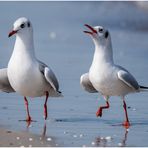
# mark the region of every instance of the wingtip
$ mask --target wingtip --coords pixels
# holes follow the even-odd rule
[[[61,93],[63,92],[59,91],[57,92]]]
[[[148,89],[148,87],[144,86],[138,86],[142,89]]]
[[[58,91],[59,97],[64,97],[61,91],[58,90],[57,93]]]

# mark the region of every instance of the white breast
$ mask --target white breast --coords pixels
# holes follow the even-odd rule
[[[8,78],[12,87],[14,88],[14,90],[24,96],[30,96],[32,97],[39,96],[43,95],[43,86],[45,86],[41,83],[45,82],[43,80],[42,74],[39,71],[37,63],[33,63],[28,61],[27,63],[20,59],[21,58],[17,58],[14,60],[15,59],[9,61],[8,68]]]
[[[119,96],[127,94],[130,92],[131,92],[131,88],[118,79],[117,74],[116,76],[116,71],[114,67],[109,65],[109,66],[106,65],[105,67],[103,64],[103,67],[99,69],[91,67],[89,73],[89,77],[91,82],[95,88],[97,90],[102,94],[108,96]]]

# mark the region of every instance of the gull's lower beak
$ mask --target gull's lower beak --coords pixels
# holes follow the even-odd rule
[[[14,30],[10,32],[8,36],[9,37],[10,37],[18,32]]]
[[[89,31],[85,31],[83,32],[91,35],[93,35],[94,33],[97,34],[97,32],[94,28],[87,24],[83,25],[85,26],[89,29],[91,30]]]

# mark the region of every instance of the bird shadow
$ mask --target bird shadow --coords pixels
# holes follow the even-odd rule
[[[75,117],[77,118],[63,118],[55,119],[55,122],[97,122],[98,120],[97,119],[87,118],[81,118]]]
[[[61,118],[55,119],[55,122],[87,122],[85,121],[90,122],[100,122],[111,123],[115,123],[117,120],[112,121],[103,119],[95,118],[85,118],[77,117],[74,117],[70,118]]]
[[[82,122],[89,123],[101,123],[106,124],[113,127],[124,127],[126,129],[130,127],[136,126],[139,125],[148,125],[148,120],[147,120],[131,121],[130,124],[130,126],[128,127],[123,126],[122,120],[114,119],[116,120],[97,119],[99,118],[84,118],[75,117],[71,118],[61,118],[55,119],[55,122],[59,122],[64,123],[64,122],[66,123],[70,122],[77,123],[81,122],[84,123]]]
[[[106,124],[112,126],[122,126],[122,124],[120,120],[113,120],[115,121],[111,120],[102,119],[94,118],[84,118],[74,117],[76,118],[72,117],[74,118],[61,118],[55,119],[55,122],[66,122],[64,123],[68,122],[67,123],[69,122],[78,123],[82,122],[81,123],[85,122],[86,123],[101,123]]]

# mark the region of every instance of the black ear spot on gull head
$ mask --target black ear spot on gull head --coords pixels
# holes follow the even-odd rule
[[[108,38],[109,32],[107,30],[105,33],[105,38]]]
[[[29,28],[31,26],[29,21],[27,25],[28,25]]]

